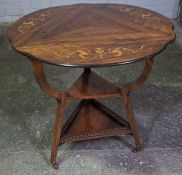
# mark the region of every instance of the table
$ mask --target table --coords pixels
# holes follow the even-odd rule
[[[170,20],[158,13],[142,8],[134,6],[114,4],[77,4],[73,5],[54,7],[40,10],[27,15],[14,22],[9,28],[8,33],[8,37],[13,47],[17,52],[26,56],[30,59],[36,80],[42,89],[57,101],[57,111],[55,121],[51,152],[51,162],[54,168],[58,169],[57,156],[58,146],[63,143],[91,139],[120,135],[132,135],[135,143],[134,150],[138,152],[141,148],[140,138],[137,129],[137,125],[130,96],[130,92],[140,87],[148,77],[152,69],[154,56],[164,50],[169,43],[173,42],[175,38],[175,34],[173,30],[173,25]],[[138,79],[122,88],[104,79],[92,71],[90,68],[108,66],[114,66],[123,64],[134,63],[139,61],[145,61],[144,69]],[[44,72],[43,63],[45,63],[73,68],[83,68],[84,71],[71,87],[65,92],[61,92],[51,87],[47,81]],[[104,98],[110,98],[112,97],[119,98],[125,109],[128,119],[127,121],[119,116],[99,102],[97,99]],[[66,105],[72,100],[81,100],[79,104],[74,111],[66,123],[63,125],[64,116]]]

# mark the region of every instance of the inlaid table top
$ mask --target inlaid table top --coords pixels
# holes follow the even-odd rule
[[[8,32],[8,37],[16,51],[29,57],[37,59],[43,62],[64,66],[87,67],[111,66],[118,64],[123,64],[143,60],[152,57],[161,51],[171,42],[175,39],[175,34],[173,31],[173,25],[169,19],[155,12],[142,8],[128,5],[108,4],[78,4],[74,5],[54,7],[45,9],[34,12],[23,17],[11,25]]]

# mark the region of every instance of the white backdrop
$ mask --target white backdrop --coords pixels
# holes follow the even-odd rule
[[[0,0],[0,22],[10,22],[15,20],[21,16],[22,16],[26,14],[39,9],[48,7],[53,6],[69,4],[80,3],[122,3],[135,5],[144,7],[161,13],[168,17],[172,18],[176,18],[177,11],[178,5],[179,0]]]

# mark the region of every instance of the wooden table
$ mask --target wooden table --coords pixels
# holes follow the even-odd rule
[[[130,92],[141,86],[150,74],[154,60],[154,56],[164,50],[168,44],[175,40],[175,35],[171,21],[165,17],[155,12],[135,6],[110,4],[79,4],[49,8],[34,12],[23,17],[11,25],[8,31],[8,37],[14,49],[18,52],[28,57],[32,63],[33,71],[37,82],[44,91],[57,100],[57,112],[55,120],[54,133],[51,152],[51,162],[54,168],[59,168],[56,159],[59,144],[66,142],[71,142],[89,139],[129,134],[133,136],[135,144],[135,151],[139,151],[141,148],[140,138],[137,130],[137,126],[132,107],[131,99],[129,96]],[[145,66],[143,71],[139,78],[125,87],[121,88],[106,80],[94,73],[91,68],[95,67],[112,66],[137,62],[140,61],[145,61]],[[81,75],[72,86],[65,92],[61,92],[51,87],[48,83],[45,76],[42,63],[46,63],[73,68],[77,67],[85,69]],[[128,122],[107,108],[96,100],[100,98],[109,98],[116,97],[120,99],[125,109],[128,118]],[[66,104],[73,100],[82,100],[79,104],[63,127],[63,121]]]

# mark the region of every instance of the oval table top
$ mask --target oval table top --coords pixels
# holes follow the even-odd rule
[[[11,25],[8,31],[8,37],[16,51],[29,57],[34,58],[47,63],[65,66],[86,67],[113,66],[112,65],[131,63],[149,58],[159,53],[170,43],[175,40],[175,34],[173,30],[173,25],[169,19],[153,11],[134,6],[114,4],[74,4],[76,5],[61,6],[44,9],[34,12],[23,17],[18,20]]]

